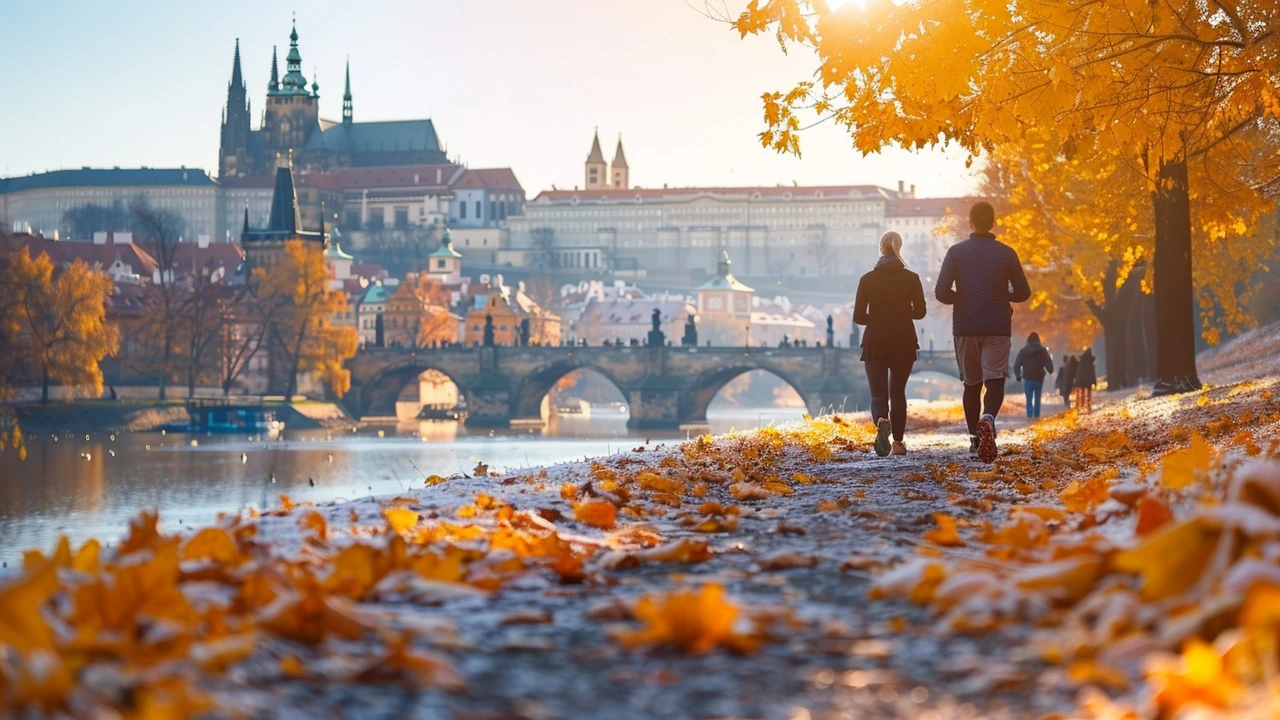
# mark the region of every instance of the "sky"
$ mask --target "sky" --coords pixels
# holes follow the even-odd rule
[[[817,64],[811,52],[798,47],[785,56],[771,37],[740,38],[731,27],[702,15],[703,0],[391,0],[295,2],[227,0],[200,3],[148,0],[25,2],[2,0],[0,26],[8,29],[1,49],[0,176],[15,176],[61,168],[150,166],[216,168],[220,120],[237,37],[257,127],[264,99],[273,44],[280,47],[281,73],[295,10],[305,77],[319,80],[322,117],[340,119],[344,61],[350,56],[355,120],[431,118],[451,157],[472,167],[512,167],[531,198],[542,189],[580,186],[593,130],[598,127],[607,159],[621,133],[634,186],[825,184],[916,184],[919,196],[963,195],[975,186],[961,149],[912,153],[894,148],[865,158],[851,148],[848,135],[828,123],[805,131],[800,159],[760,147],[757,135],[763,128],[760,95],[810,77]],[[717,0],[734,12],[741,0]]]

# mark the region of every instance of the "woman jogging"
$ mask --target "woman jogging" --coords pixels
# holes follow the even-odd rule
[[[880,456],[907,454],[903,440],[906,418],[906,402],[905,389],[919,349],[914,321],[925,318],[926,310],[922,286],[918,275],[908,269],[901,256],[902,237],[891,231],[881,236],[879,244],[880,257],[874,269],[861,278],[856,292],[854,322],[867,328],[862,335],[862,355],[870,387],[872,419],[877,428],[875,451]]]

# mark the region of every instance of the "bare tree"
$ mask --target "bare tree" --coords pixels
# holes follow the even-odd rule
[[[550,271],[558,270],[560,266],[560,257],[557,246],[554,230],[548,227],[539,227],[531,230],[532,247],[533,253],[532,264],[536,269]]]
[[[149,326],[159,334],[156,338],[159,355],[154,364],[159,379],[159,399],[166,399],[167,385],[175,371],[174,362],[175,336],[180,315],[179,311],[182,300],[178,294],[178,278],[174,266],[174,260],[185,222],[182,217],[168,210],[152,208],[142,199],[131,204],[130,212],[143,245],[157,261],[157,275],[154,284],[158,291],[154,296],[153,304],[148,308]]]

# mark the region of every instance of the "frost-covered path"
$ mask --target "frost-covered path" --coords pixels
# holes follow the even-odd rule
[[[452,624],[465,649],[457,653],[457,669],[466,677],[468,692],[412,694],[338,685],[321,694],[301,685],[279,691],[306,713],[339,706],[371,716],[458,717],[802,717],[805,711],[816,717],[911,717],[930,711],[937,717],[1037,714],[1070,706],[1071,690],[1036,687],[1036,676],[1013,662],[1020,659],[1017,632],[976,638],[937,633],[927,612],[907,602],[868,602],[872,574],[918,552],[936,511],[970,519],[993,518],[1007,509],[985,508],[982,489],[962,472],[986,469],[967,457],[967,437],[940,433],[923,438],[909,457],[878,459],[859,446],[816,465],[805,445],[792,446],[774,470],[779,476],[821,472],[822,483],[792,484],[795,493],[744,501],[735,532],[706,534],[661,517],[645,524],[668,542],[710,540],[711,559],[703,562],[630,565],[615,554],[598,556],[598,576],[583,585],[559,585],[528,577],[491,596],[453,598],[423,613]],[[671,651],[628,650],[609,640],[608,631],[627,622],[625,608],[641,596],[710,581],[722,583],[736,603],[789,617],[772,630],[777,637],[749,656],[721,651],[694,657]],[[454,479],[413,495],[419,501],[404,506],[446,516],[482,492],[522,510],[562,507],[561,484],[590,481],[590,464],[554,467],[544,479]],[[679,458],[678,446],[658,447],[600,461],[605,466],[634,463],[661,467],[663,458]],[[287,542],[296,532],[288,518],[263,518],[264,536]],[[341,526],[349,507],[330,509],[330,525]],[[366,502],[360,513],[379,514],[379,506]],[[957,477],[942,484],[929,473]],[[1011,503],[1022,496],[1011,489],[1005,494]]]

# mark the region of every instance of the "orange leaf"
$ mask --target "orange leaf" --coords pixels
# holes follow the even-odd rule
[[[1210,448],[1199,432],[1194,432],[1190,447],[1172,452],[1165,457],[1160,478],[1163,485],[1172,489],[1183,489],[1193,484],[1207,473],[1211,460]]]
[[[574,505],[574,516],[576,520],[601,529],[611,529],[616,525],[617,508],[610,502],[602,499],[598,499]]]
[[[327,540],[327,522],[322,514],[316,511],[310,511],[300,518],[298,524],[300,528],[311,530],[319,540]]]
[[[924,540],[935,544],[950,547],[962,547],[967,544],[958,536],[956,520],[951,516],[935,512],[932,517],[939,527],[934,530],[927,531],[923,536]]]
[[[1164,502],[1145,494],[1138,502],[1138,517],[1135,532],[1139,535],[1147,535],[1173,519],[1172,513]]]
[[[678,590],[664,596],[644,596],[632,611],[634,616],[645,625],[642,630],[621,632],[614,637],[628,649],[643,646],[666,646],[694,654],[703,654],[719,647],[745,652],[753,650],[755,646],[753,639],[734,632],[734,626],[741,612],[739,607],[725,599],[723,586],[715,583],[709,583],[696,590]]]

